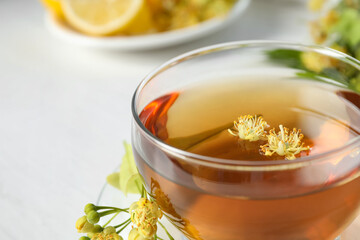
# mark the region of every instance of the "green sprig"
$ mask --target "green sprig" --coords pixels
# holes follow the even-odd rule
[[[102,239],[109,234],[116,234],[118,239],[123,239],[119,234],[132,223],[132,218],[128,218],[124,221],[117,225],[111,227],[111,222],[115,219],[122,213],[129,214],[129,208],[119,208],[111,206],[100,206],[90,203],[85,205],[84,209],[85,215],[77,221],[77,228],[79,232],[85,233],[89,236],[82,236],[79,240],[95,240]],[[136,193],[140,194],[141,198],[144,198],[154,202],[156,201],[146,189],[143,180],[136,167],[131,147],[129,143],[124,143],[125,149],[126,152],[119,172],[108,176],[107,181],[113,186],[121,190],[124,194],[131,193]],[[169,240],[175,240],[167,230],[165,226],[159,221],[156,222],[165,230]],[[109,220],[102,226],[96,224],[105,216],[111,216]],[[155,233],[153,239],[165,240]],[[136,231],[136,235],[140,232]],[[161,217],[163,213],[158,217],[161,218]],[[138,230],[137,228],[132,230]],[[86,227],[86,229],[82,228]]]

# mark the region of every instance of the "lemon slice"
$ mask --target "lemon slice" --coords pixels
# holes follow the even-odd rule
[[[63,12],[61,6],[60,0],[41,0],[41,1],[50,12],[59,17],[61,17],[63,16]]]
[[[71,26],[78,30],[87,34],[101,36],[119,33],[130,34],[140,34],[149,31],[153,26],[150,12],[144,0],[61,0],[63,10],[66,19]]]

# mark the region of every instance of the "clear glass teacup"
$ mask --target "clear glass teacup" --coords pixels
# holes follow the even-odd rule
[[[360,204],[360,95],[355,91],[360,90],[357,80],[360,75],[360,62],[342,53],[323,47],[277,42],[251,41],[229,43],[212,46],[190,52],[168,61],[146,77],[135,92],[132,104],[133,119],[132,134],[132,143],[137,167],[145,181],[147,189],[157,201],[169,220],[177,226],[187,239],[218,240],[334,240],[356,218]],[[314,151],[291,160],[281,158],[271,161],[261,159],[257,160],[221,158],[187,151],[180,147],[169,144],[167,131],[159,131],[171,117],[163,114],[162,110],[180,99],[183,90],[194,85],[203,86],[208,84],[208,78],[235,78],[239,85],[253,78],[279,78],[289,81],[293,80],[310,82],[310,87],[336,86],[335,94],[340,100],[334,104],[330,99],[319,98],[316,102],[308,102],[309,113],[312,106],[327,105],[324,116],[331,117],[340,112],[347,116],[336,121],[351,127],[351,137],[344,138],[336,132],[321,131],[323,141],[330,140],[323,146],[325,150],[316,152],[317,146],[313,145]],[[306,102],[306,95],[294,96],[298,101]],[[282,86],[276,84],[269,86],[269,92]],[[163,115],[160,122],[153,119],[159,112]],[[250,104],[244,103],[244,108],[249,108]]]

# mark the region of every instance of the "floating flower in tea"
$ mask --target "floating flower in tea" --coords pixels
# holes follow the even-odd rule
[[[280,125],[280,130],[276,135],[275,129],[270,130],[269,134],[267,135],[268,143],[262,146],[261,145],[261,149],[265,154],[267,156],[271,156],[275,153],[281,156],[285,156],[286,159],[293,160],[297,157],[295,155],[299,154],[302,151],[309,150],[310,146],[304,147],[304,143],[301,142],[304,136],[299,129],[294,128],[290,134],[288,129]]]
[[[265,152],[265,156],[271,156],[275,153],[281,156],[285,156],[286,160],[291,160],[295,159],[297,154],[298,154],[302,151],[309,150],[310,146],[304,147],[304,143],[301,142],[304,136],[299,129],[294,128],[292,132],[289,135],[289,130],[281,125],[279,126],[280,130],[277,135],[274,129],[270,130],[269,134],[267,136],[265,129],[269,126],[262,116],[243,115],[238,118],[238,122],[234,121],[234,125],[237,132],[234,133],[232,130],[228,129],[228,132],[232,135],[237,136],[243,140],[248,140],[251,142],[255,142],[261,140],[267,140],[267,144],[260,146],[261,151]]]
[[[234,127],[236,130],[236,132],[232,131],[233,130],[228,129],[229,133],[235,136],[238,136],[240,139],[252,141],[257,141],[265,138],[265,134],[266,134],[265,130],[268,126],[267,122],[265,121],[264,120],[262,116],[243,115],[238,118],[238,122],[234,121]]]

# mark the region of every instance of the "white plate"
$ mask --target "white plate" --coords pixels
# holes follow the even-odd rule
[[[74,30],[64,22],[55,18],[51,15],[47,13],[45,20],[46,25],[51,32],[56,36],[70,43],[83,46],[109,49],[130,50],[141,50],[154,49],[166,47],[191,41],[210,34],[224,27],[239,17],[243,13],[250,3],[250,0],[239,0],[225,18],[217,18],[206,21],[197,25],[182,29],[159,33],[139,36],[123,36],[101,37],[93,37],[82,34]]]

